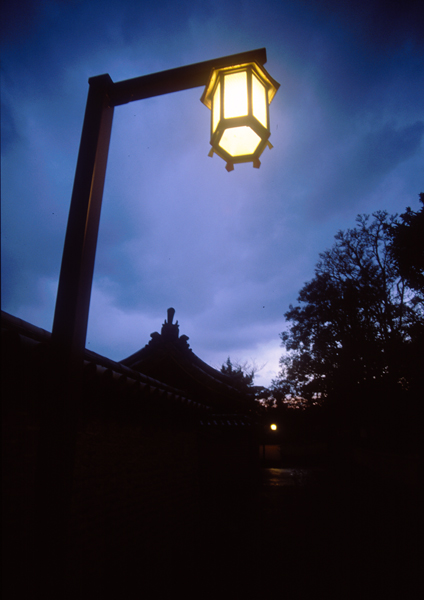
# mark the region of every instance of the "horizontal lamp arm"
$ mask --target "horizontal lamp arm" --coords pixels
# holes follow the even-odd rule
[[[207,84],[212,69],[246,63],[255,61],[261,65],[266,64],[266,48],[255,50],[224,57],[164,71],[114,83],[112,81],[108,90],[108,95],[112,104],[116,106],[134,101],[202,86]]]

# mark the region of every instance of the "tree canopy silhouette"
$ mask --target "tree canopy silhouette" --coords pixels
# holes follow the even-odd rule
[[[281,372],[273,383],[275,391],[286,397],[301,397],[322,402],[333,401],[346,406],[350,416],[380,415],[384,412],[399,413],[400,399],[415,402],[423,391],[421,367],[424,339],[424,317],[423,294],[419,292],[423,265],[417,261],[413,250],[407,253],[410,268],[400,259],[399,252],[403,253],[405,231],[422,225],[422,214],[409,211],[400,220],[384,211],[379,211],[370,216],[358,215],[355,228],[337,232],[333,247],[320,254],[313,279],[300,290],[297,307],[290,306],[285,316],[290,325],[281,335],[282,345],[286,351],[280,360]]]
[[[242,391],[248,391],[253,385],[255,374],[255,367],[250,367],[246,364],[242,365],[235,363],[233,364],[229,356],[226,361],[221,367],[221,372],[230,377],[233,386],[238,389]]]
[[[405,279],[409,287],[420,294],[422,303],[424,293],[424,193],[419,194],[422,207],[420,211],[412,211],[409,206],[404,213],[400,215],[401,221],[396,223],[391,226],[389,231],[391,238],[391,251],[400,271]]]

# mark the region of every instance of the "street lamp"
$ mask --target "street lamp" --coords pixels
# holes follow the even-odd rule
[[[263,142],[268,139],[268,112],[259,98],[270,97],[270,78],[261,66],[267,61],[265,48],[249,52],[238,54],[114,83],[108,74],[90,78],[88,95],[66,232],[51,339],[51,362],[49,376],[49,388],[46,392],[45,409],[40,431],[37,459],[36,492],[37,535],[41,545],[39,572],[44,598],[50,598],[45,589],[45,582],[50,582],[52,598],[62,597],[57,588],[63,580],[66,530],[72,486],[72,474],[75,449],[79,391],[82,371],[99,224],[114,108],[125,103],[201,86],[206,86],[214,70],[218,69],[217,81],[222,81],[224,108],[234,80],[224,78],[231,76],[228,68],[237,65],[239,73],[245,73],[247,84],[244,91],[250,95],[243,101],[249,112],[238,127],[247,127],[262,139],[255,148],[250,148],[242,154],[226,143],[225,132],[217,141],[222,153],[229,151],[228,163],[246,160],[249,152],[255,162],[263,148]],[[216,110],[212,112],[213,118],[218,119],[216,130],[220,134],[232,119],[243,118],[242,111],[233,108],[234,115],[229,119],[225,111],[219,118]],[[210,92],[214,95],[216,84]]]
[[[228,162],[226,168],[229,172],[234,169],[234,163],[253,162],[254,167],[259,168],[260,164],[259,158],[266,146],[272,147],[269,141],[270,132],[269,125],[269,112],[268,107],[280,86],[267,72],[262,65],[255,62],[214,69],[211,74],[201,100],[212,111],[211,122],[211,149],[209,156],[215,153]]]
[[[268,105],[274,96],[279,86],[263,68],[266,58],[266,49],[259,49],[114,83],[108,74],[89,78],[89,89],[69,215],[60,275],[52,333],[52,340],[56,347],[69,356],[82,355],[85,345],[100,214],[113,116],[115,106],[147,98],[201,86],[207,86],[202,98],[203,102],[212,106],[212,150],[227,160],[227,169],[231,171],[233,163],[252,161],[254,166],[259,166],[259,157],[268,143],[269,133]],[[238,101],[231,101],[233,91],[237,93]]]

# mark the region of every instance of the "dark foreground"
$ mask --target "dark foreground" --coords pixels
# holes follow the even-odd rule
[[[208,532],[211,541],[207,561],[217,576],[214,583],[226,587],[230,584],[235,593],[243,591],[258,597],[266,596],[273,597],[275,592],[286,598],[422,598],[419,588],[422,566],[422,544],[418,537],[419,508],[417,490],[376,479],[374,475],[352,465],[340,471],[334,468],[284,470],[278,469],[264,469],[262,486],[254,502],[255,509],[239,510],[234,506],[234,514],[228,514]],[[294,478],[293,485],[286,485],[288,476]]]
[[[262,468],[260,481],[254,494],[229,489],[223,498],[223,490],[211,489],[204,495],[199,517],[190,528],[183,522],[171,533],[164,524],[156,523],[154,539],[135,539],[132,548],[119,549],[118,544],[107,565],[98,565],[94,556],[83,564],[86,578],[74,577],[71,566],[64,591],[52,595],[48,593],[48,582],[42,582],[39,597],[34,592],[34,577],[25,573],[25,566],[13,565],[19,571],[12,576],[14,593],[6,597],[17,597],[16,588],[25,588],[32,597],[73,599],[158,598],[233,598],[338,599],[421,599],[422,542],[419,538],[420,502],[417,486],[397,483],[389,478],[384,480],[350,462],[332,463],[310,468]],[[47,568],[50,580],[55,575]]]
[[[421,542],[418,538],[418,495],[416,489],[376,479],[374,475],[351,465],[342,469],[327,466],[313,469],[262,469],[262,484],[251,498],[234,494],[221,504],[209,498],[207,509],[208,518],[201,521],[196,533],[190,533],[159,549],[156,554],[135,558],[135,562],[116,583],[123,597],[143,596],[147,598],[168,597],[183,593],[186,598],[220,597],[285,598],[335,598],[339,599],[420,598]]]

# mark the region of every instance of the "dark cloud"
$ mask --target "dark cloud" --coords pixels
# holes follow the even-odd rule
[[[36,31],[39,25],[39,20],[42,11],[40,3],[33,0],[16,0],[13,2],[2,2],[0,25],[1,37],[3,44],[13,42],[24,39],[29,35]]]
[[[5,102],[1,102],[1,145],[6,152],[14,142],[19,140],[19,134],[11,108],[9,104]]]
[[[5,285],[2,286],[2,306],[20,306],[22,298],[20,297],[19,290],[22,282],[19,273],[19,260],[5,247],[2,251],[1,272],[3,281]]]
[[[396,0],[345,0],[341,2],[337,0],[301,0],[301,3],[315,14],[319,20],[325,19],[338,25],[340,29],[340,34],[346,35],[348,33],[362,39],[369,49],[384,51],[388,48],[393,48],[408,40],[421,45],[423,44],[422,29],[424,22],[424,12],[422,2],[418,0],[407,0],[400,2]]]
[[[424,132],[424,123],[420,121],[401,128],[396,128],[388,124],[375,131],[365,134],[353,147],[348,149],[342,159],[336,162],[336,168],[331,178],[331,183],[328,187],[328,198],[324,205],[326,209],[334,210],[338,204],[342,207],[355,205],[355,199],[360,200],[367,194],[371,194],[384,177],[395,170],[398,165],[412,157],[420,150]]]
[[[365,136],[358,148],[356,162],[358,166],[358,176],[368,181],[371,179],[378,179],[382,175],[392,170],[400,163],[406,160],[415,154],[419,149],[422,142],[424,131],[424,122],[418,120],[416,123],[400,128],[396,128],[387,124],[378,131],[372,132]]]

